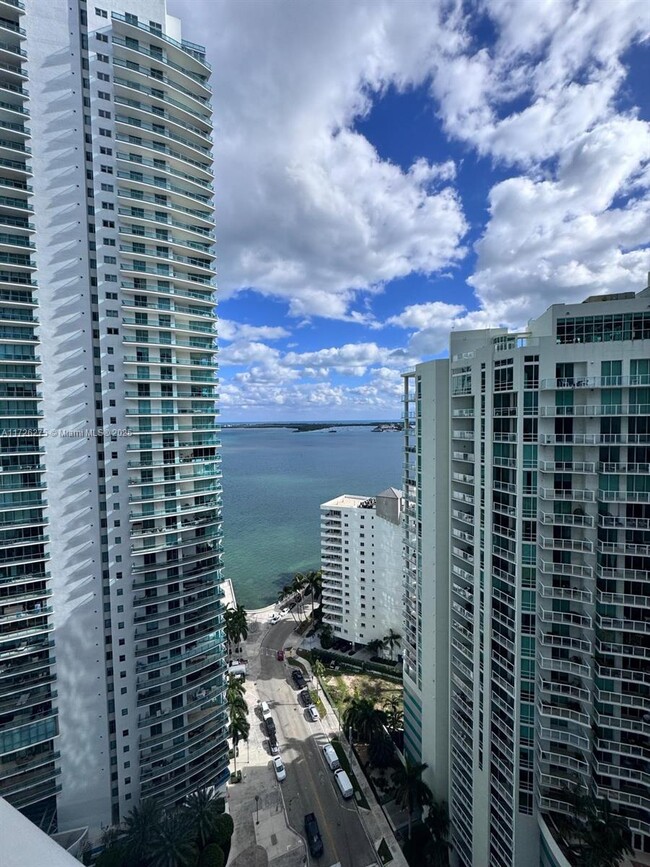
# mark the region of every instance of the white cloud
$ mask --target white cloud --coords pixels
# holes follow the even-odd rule
[[[316,318],[354,323],[348,333],[377,333],[386,326],[403,330],[405,348],[401,353],[364,338],[341,345],[323,328],[322,348],[303,351],[305,331],[227,321],[220,324],[222,368],[235,379],[222,385],[223,405],[255,413],[265,405],[283,408],[285,418],[309,407],[340,407],[352,415],[364,406],[399,406],[399,371],[446,349],[449,330],[509,324],[517,328],[552,302],[578,300],[595,292],[641,288],[648,268],[650,129],[630,102],[626,51],[650,35],[650,3],[645,0],[477,0],[473,3],[433,0],[354,0],[253,3],[219,0],[169,0],[170,13],[182,15],[187,36],[205,40],[215,67],[216,170],[221,295],[228,298],[247,288],[282,301],[303,326]],[[391,281],[410,274],[454,275],[466,254],[463,244],[467,226],[458,188],[465,178],[457,143],[486,158],[478,166],[511,174],[491,187],[487,202],[471,203],[487,215],[475,248],[476,262],[470,280],[478,309],[437,301],[431,294],[404,298],[402,312],[379,322],[374,309],[395,309],[394,297],[379,306],[377,295],[401,291]],[[400,90],[419,85],[428,86],[432,104],[452,142],[431,142],[437,162],[420,157],[406,171],[384,159],[353,125],[390,86]],[[485,45],[477,44],[475,33],[493,31],[496,37]],[[295,343],[287,352],[282,341],[289,336]]]
[[[650,158],[650,126],[638,120],[619,117],[584,135],[563,153],[554,179],[535,180],[525,176],[511,178],[495,186],[490,193],[490,218],[485,233],[477,245],[478,258],[476,270],[470,281],[475,288],[482,306],[503,322],[517,326],[552,303],[578,301],[595,292],[637,290],[643,286],[650,256],[648,229],[650,222],[650,200],[647,195],[648,165]],[[630,198],[620,196],[630,189],[642,193]],[[640,190],[646,184],[645,195]]]
[[[412,331],[408,341],[408,354],[413,358],[423,359],[430,356],[442,354],[448,349],[450,332],[454,330],[468,330],[494,327],[499,324],[492,315],[483,310],[468,311],[463,305],[455,305],[442,302],[431,302],[407,306],[399,315],[391,316],[384,324],[400,327]]]
[[[219,318],[218,325],[218,333],[221,346],[223,341],[230,342],[242,340],[242,341],[255,340],[278,340],[290,336],[291,332],[280,326],[255,326],[230,320]]]
[[[475,146],[479,152],[509,163],[533,166],[535,162],[553,157],[580,136],[615,114],[614,101],[626,73],[620,58],[629,45],[647,40],[650,35],[650,4],[643,0],[593,0],[586,2],[571,0],[547,0],[537,3],[514,0],[490,0],[480,4],[481,11],[492,19],[497,35],[495,43],[489,47],[473,45],[468,35],[468,18],[462,31],[463,36],[449,53],[442,52],[435,62],[431,86],[432,92],[438,101],[441,118],[450,134]]]
[[[464,254],[462,240],[467,228],[460,201],[453,187],[455,167],[450,159],[436,166],[421,158],[407,171],[379,157],[373,146],[352,127],[354,120],[368,111],[373,97],[391,84],[403,88],[422,81],[428,72],[430,57],[440,44],[453,51],[458,35],[442,24],[437,2],[414,3],[405,16],[401,5],[385,0],[355,3],[235,2],[228,0],[174,0],[169,9],[202,34],[218,72],[215,76],[216,129],[215,168],[218,186],[220,292],[223,299],[245,288],[288,301],[290,316],[366,320],[368,315],[357,309],[361,294],[380,292],[388,281],[414,272],[431,274],[459,260]]]

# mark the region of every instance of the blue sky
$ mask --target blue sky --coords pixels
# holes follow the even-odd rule
[[[183,37],[206,45],[213,72],[222,421],[399,418],[402,373],[420,361],[445,355],[450,330],[502,325],[517,329],[552,303],[578,301],[596,292],[641,290],[650,269],[650,4],[645,0],[485,0],[461,3],[429,0],[168,0],[168,11],[183,18]]]

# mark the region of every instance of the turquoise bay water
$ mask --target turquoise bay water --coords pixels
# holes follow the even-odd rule
[[[341,494],[375,495],[391,485],[400,489],[403,437],[399,432],[376,433],[369,427],[338,427],[336,434],[327,431],[297,432],[283,428],[226,429],[222,430],[224,542],[224,575],[233,581],[238,602],[248,608],[257,608],[275,601],[279,589],[298,572],[320,568],[320,504]]]

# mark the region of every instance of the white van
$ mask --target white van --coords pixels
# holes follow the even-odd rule
[[[340,763],[337,756],[336,752],[331,744],[325,744],[322,748],[325,759],[330,769],[334,771],[340,768]]]
[[[261,715],[264,720],[271,717],[271,712],[268,703],[265,701],[261,701],[260,705]]]
[[[335,779],[343,797],[347,799],[353,797],[354,791],[347,773],[343,769],[339,769],[334,772]]]

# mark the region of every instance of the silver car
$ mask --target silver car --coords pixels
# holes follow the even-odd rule
[[[285,767],[280,756],[276,756],[272,759],[275,775],[277,780],[282,781],[286,779],[286,772]]]

